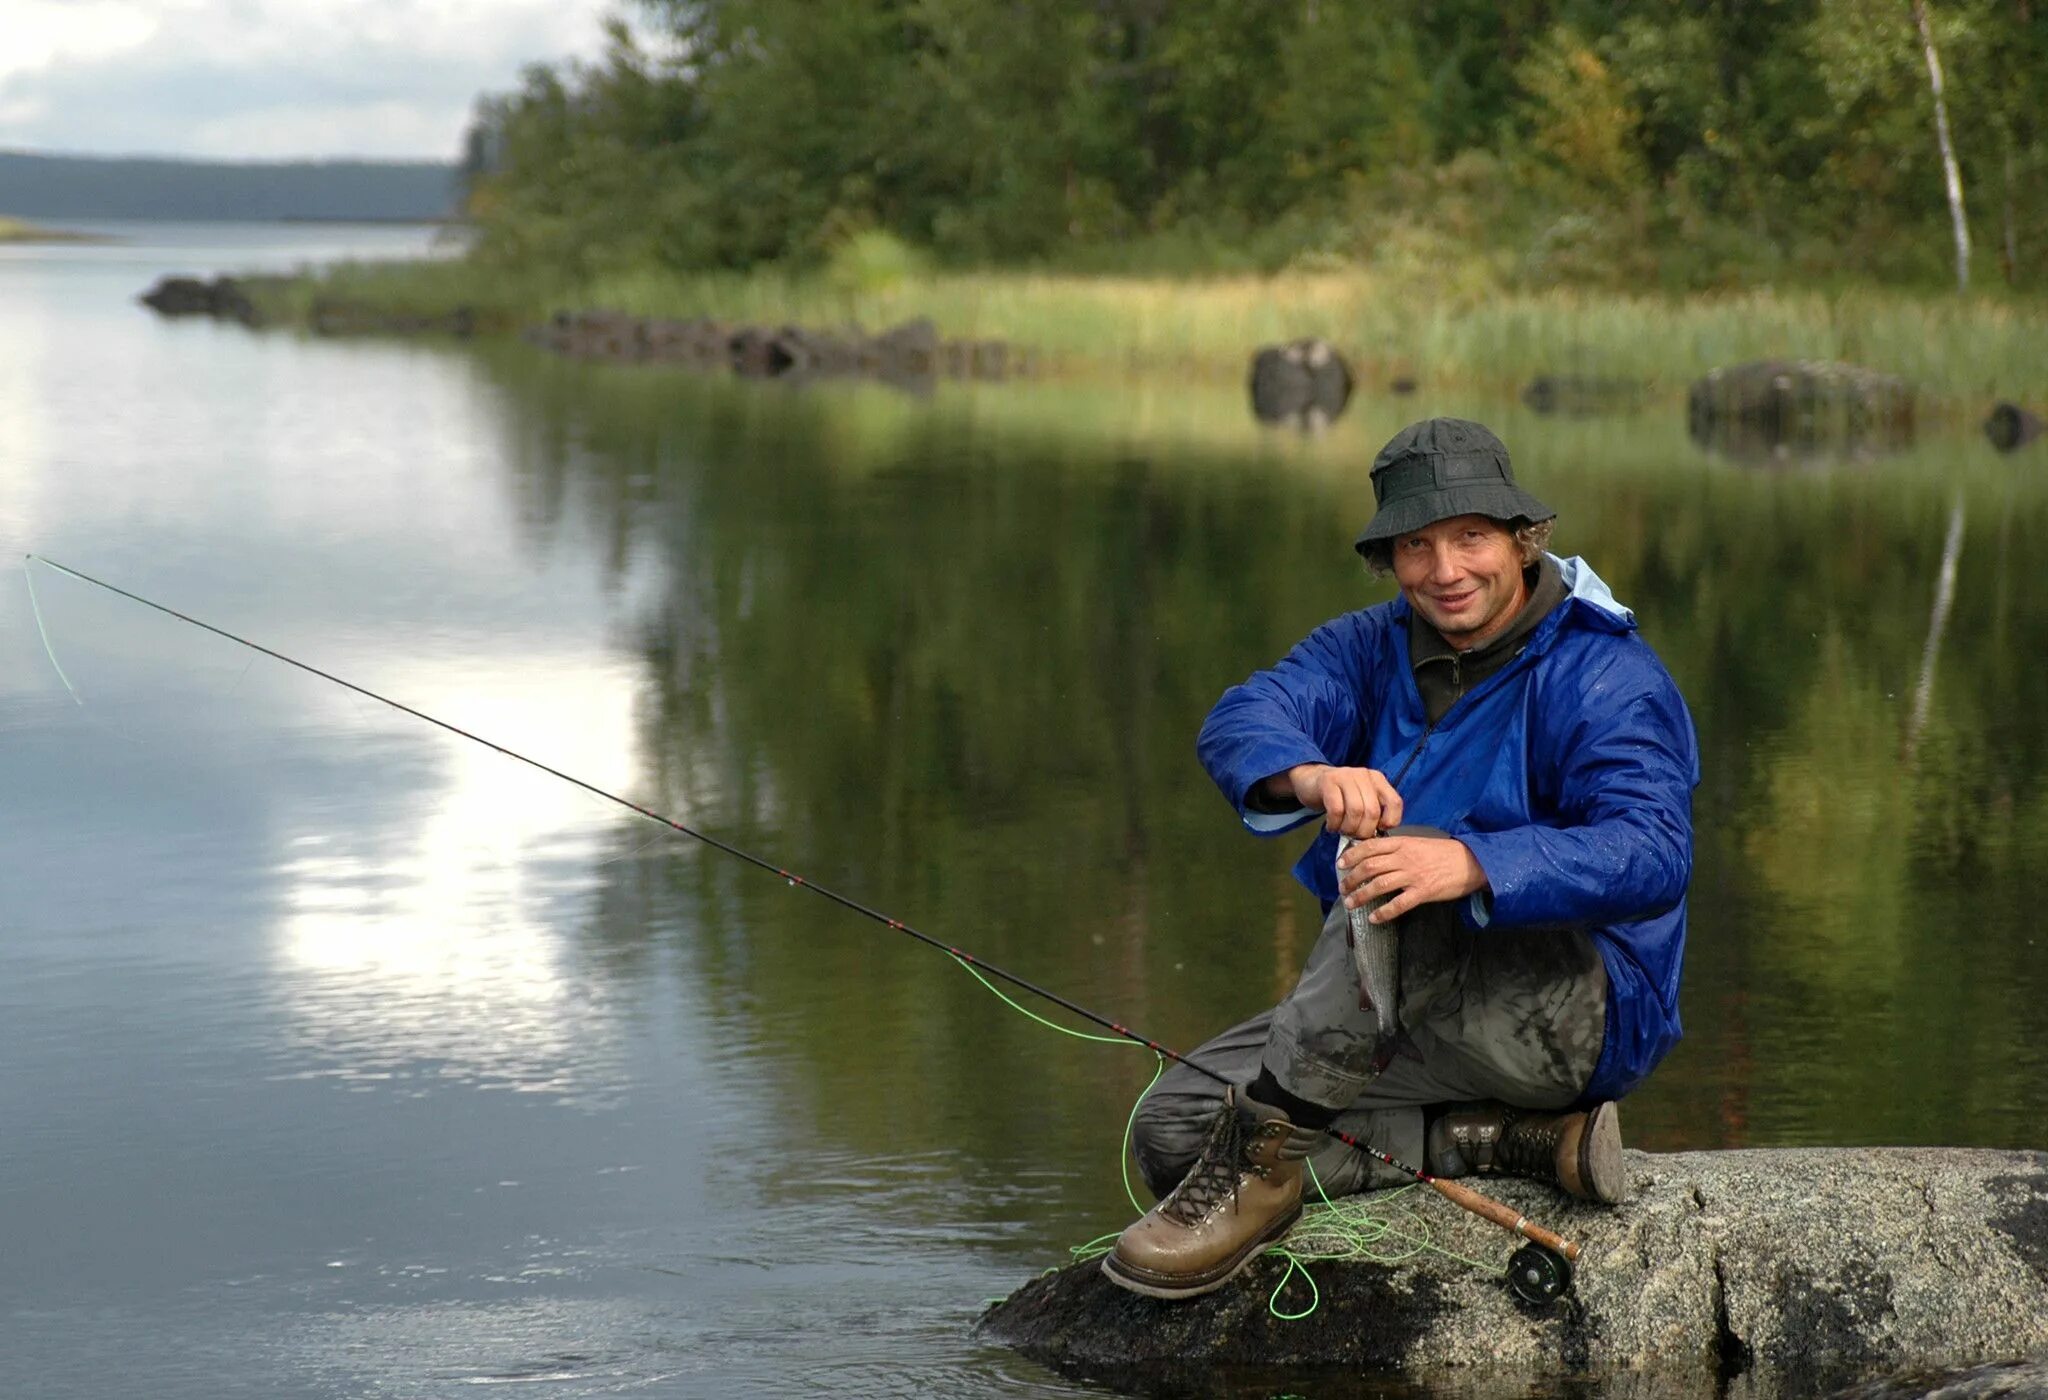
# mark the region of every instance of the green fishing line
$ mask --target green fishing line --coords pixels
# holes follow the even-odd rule
[[[1002,1002],[1031,1020],[1054,1031],[1079,1039],[1096,1043],[1147,1048],[1127,1038],[1106,1036],[1076,1030],[1051,1021],[1017,1002],[965,960],[956,958],[956,962]],[[1129,1146],[1138,1109],[1165,1071],[1166,1059],[1155,1052],[1156,1068],[1152,1079],[1134,1102],[1124,1130],[1120,1168],[1125,1192],[1134,1210],[1142,1215],[1145,1209],[1137,1200],[1129,1175],[1130,1151]]]
[[[1286,1261],[1287,1267],[1268,1298],[1268,1312],[1281,1322],[1306,1319],[1321,1307],[1321,1291],[1308,1264],[1360,1260],[1392,1265],[1432,1252],[1482,1271],[1491,1267],[1436,1243],[1427,1220],[1403,1201],[1421,1188],[1418,1183],[1373,1193],[1370,1201],[1355,1196],[1332,1201],[1311,1164],[1305,1163],[1316,1196],[1284,1239],[1264,1251]],[[1040,1025],[1073,1038],[1103,1044],[1146,1048],[1129,1039],[1084,1032],[1059,1024],[1018,1003],[966,961],[956,958],[960,966],[1007,1006]],[[1134,1101],[1120,1140],[1120,1173],[1127,1198],[1137,1215],[1145,1214],[1130,1180],[1131,1144],[1138,1110],[1164,1073],[1167,1059],[1155,1053],[1157,1065],[1152,1079]],[[1074,1263],[1098,1259],[1112,1250],[1119,1233],[1112,1233],[1069,1247]],[[1310,1291],[1309,1305],[1298,1311],[1283,1311],[1280,1300],[1298,1274]]]
[[[49,661],[75,703],[82,707],[84,702],[58,661],[43,621],[34,583],[33,574],[29,567],[29,560],[34,556],[24,556],[23,569],[33,615]]]

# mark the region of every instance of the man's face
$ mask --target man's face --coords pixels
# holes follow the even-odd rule
[[[1504,524],[1481,515],[1464,515],[1440,521],[1394,539],[1390,544],[1395,579],[1413,608],[1457,650],[1469,650],[1496,635],[1509,624],[1527,598],[1519,549],[1511,532]]]

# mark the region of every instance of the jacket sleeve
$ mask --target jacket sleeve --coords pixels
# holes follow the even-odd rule
[[[1207,717],[1197,742],[1199,760],[1251,830],[1269,835],[1297,826],[1314,814],[1302,808],[1276,813],[1246,808],[1247,793],[1263,778],[1305,762],[1345,763],[1358,747],[1368,719],[1363,712],[1363,682],[1373,628],[1365,615],[1354,613],[1321,626],[1271,669],[1261,671],[1225,692]]]
[[[1474,922],[1512,926],[1609,924],[1658,915],[1679,904],[1689,883],[1692,860],[1691,793],[1699,778],[1697,745],[1690,717],[1669,675],[1637,640],[1641,652],[1594,677],[1543,733],[1554,754],[1534,758],[1557,773],[1557,823],[1460,834],[1488,877],[1492,897],[1474,904]]]

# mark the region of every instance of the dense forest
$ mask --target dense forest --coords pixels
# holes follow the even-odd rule
[[[431,220],[453,214],[458,196],[454,168],[449,163],[348,161],[255,162],[206,162],[157,158],[67,156],[0,151],[0,212],[25,218],[220,220]]]
[[[2038,286],[2048,271],[2048,7],[2039,0],[1260,0],[861,0],[638,0],[599,64],[530,68],[519,90],[480,101],[463,162],[486,256],[581,276],[632,267],[735,268],[816,261],[851,239],[881,234],[941,263],[1172,271],[1346,265],[1397,255],[1413,262],[1480,261],[1505,284],[1594,283],[1683,287],[1852,280],[1952,286],[1958,254],[1937,121],[1936,64],[1977,286]]]

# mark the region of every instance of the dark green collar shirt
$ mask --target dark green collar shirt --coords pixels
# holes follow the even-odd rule
[[[1433,725],[1463,696],[1519,654],[1532,630],[1566,598],[1566,589],[1556,561],[1546,554],[1524,572],[1530,597],[1505,630],[1477,648],[1461,652],[1451,646],[1438,631],[1411,608],[1408,625],[1409,648],[1414,676],[1423,701],[1427,720]]]

